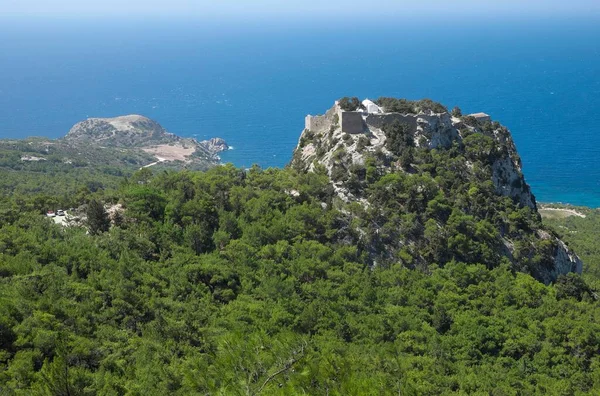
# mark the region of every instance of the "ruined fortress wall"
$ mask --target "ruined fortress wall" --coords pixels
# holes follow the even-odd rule
[[[408,124],[411,130],[416,130],[417,126],[417,122],[418,118],[426,118],[429,116],[419,115],[415,115],[409,114],[405,115],[397,113],[390,113],[388,114],[369,114],[366,118],[366,124],[370,127],[381,129],[384,125],[397,121]]]
[[[305,128],[311,131],[316,132],[322,131],[330,127],[330,121],[326,115],[319,116],[315,116],[307,115],[305,121]]]
[[[426,123],[432,125],[436,125],[440,122],[450,122],[448,113],[436,114],[417,114],[419,115],[412,114],[387,113],[383,114],[369,114],[366,118],[366,123],[368,126],[380,129],[386,124],[397,121],[410,125],[409,126],[412,130],[416,130],[418,125],[421,123]]]
[[[356,112],[349,112],[341,111],[339,114],[342,131],[346,133],[353,134],[357,134],[364,133],[365,129],[362,113]]]
[[[419,120],[431,123],[436,121],[439,117],[438,115],[428,115],[422,114],[418,115],[410,114],[403,115],[398,113],[376,114],[367,114],[363,120],[364,113],[354,112],[348,112],[340,111],[339,115],[343,132],[353,134],[364,133],[365,129],[365,126],[381,129],[384,125],[397,121],[408,124],[411,130],[416,130],[419,122]]]
[[[437,125],[441,115],[431,114],[433,115],[421,114],[417,115],[413,114],[386,113],[380,114],[345,111],[341,110],[338,106],[334,106],[323,115],[315,116],[308,115],[305,119],[305,128],[314,132],[323,132],[328,131],[331,126],[339,123],[343,132],[351,134],[359,134],[364,133],[367,127],[372,127],[380,129],[386,124],[397,121],[408,124],[411,129],[416,131],[419,121]]]
[[[330,126],[338,123],[337,117],[339,117],[336,105],[330,109],[323,115],[314,116],[308,115],[305,119],[305,128],[314,132],[321,132],[329,130]]]

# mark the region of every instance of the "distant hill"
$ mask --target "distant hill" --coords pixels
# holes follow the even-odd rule
[[[65,140],[72,142],[81,142],[97,144],[105,146],[130,147],[139,147],[149,144],[172,143],[181,139],[167,132],[160,124],[146,117],[138,115],[128,115],[112,118],[90,118],[74,125],[65,137]]]
[[[0,166],[19,168],[29,162],[37,162],[36,168],[43,167],[46,160],[52,163],[61,163],[74,166],[120,166],[137,168],[156,165],[164,167],[204,170],[220,163],[219,152],[229,148],[222,139],[217,138],[200,142],[192,138],[183,138],[168,132],[157,122],[140,115],[127,115],[113,118],[91,118],[74,125],[63,139],[30,138],[21,140],[0,140],[0,150],[5,154],[0,156]]]

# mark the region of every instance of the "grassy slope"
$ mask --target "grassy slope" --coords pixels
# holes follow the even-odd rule
[[[585,218],[573,215],[570,215],[566,212],[542,210],[540,211],[544,219],[544,223],[554,228],[566,243],[581,257],[584,262],[584,277],[596,290],[600,284],[600,209],[593,209],[582,207],[576,207],[560,205],[546,205],[546,207],[566,209],[574,210],[585,215]]]

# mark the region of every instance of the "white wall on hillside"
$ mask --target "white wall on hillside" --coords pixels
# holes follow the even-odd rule
[[[362,101],[362,103],[365,108],[367,113],[372,113],[370,114],[377,113],[382,113],[382,112],[381,108],[372,101],[368,99],[366,99]]]

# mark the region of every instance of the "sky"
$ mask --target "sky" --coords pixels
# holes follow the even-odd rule
[[[305,16],[320,13],[336,13],[336,15],[352,15],[358,17],[362,15],[420,15],[424,13],[437,14],[480,14],[484,15],[507,14],[518,16],[554,15],[600,15],[600,0],[445,0],[379,0],[375,1],[363,0],[193,0],[0,0],[0,17],[28,16],[45,17],[156,17],[204,17],[257,18],[289,16]]]

